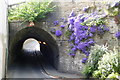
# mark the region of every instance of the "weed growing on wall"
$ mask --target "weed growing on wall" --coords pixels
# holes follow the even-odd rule
[[[28,22],[32,21],[32,22],[39,19],[43,19],[43,18],[47,17],[46,14],[53,11],[55,6],[52,6],[51,3],[53,1],[43,2],[31,1],[33,2],[29,2],[23,3],[18,6],[14,6],[9,8],[8,16],[8,20],[10,21],[13,20],[17,20],[30,21]]]

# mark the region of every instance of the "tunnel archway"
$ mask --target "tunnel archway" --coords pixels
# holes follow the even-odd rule
[[[59,51],[58,46],[55,40],[54,39],[49,33],[42,29],[37,27],[28,27],[23,29],[19,31],[18,31],[12,40],[11,45],[10,43],[10,47],[9,58],[8,56],[9,60],[9,64],[13,63],[18,57],[19,59],[22,54],[19,54],[23,52],[22,51],[23,44],[25,41],[26,40],[30,38],[33,38],[37,40],[37,41],[46,42],[47,45],[42,44],[40,45],[41,47],[41,51],[43,54],[44,59],[46,59],[51,65],[57,69],[58,67],[59,55]]]
[[[43,43],[40,41],[35,40],[37,39],[32,38],[28,38],[28,39],[24,41],[22,49],[25,51],[31,52],[32,51],[40,51],[40,44]],[[41,42],[41,43],[40,43],[40,42]]]

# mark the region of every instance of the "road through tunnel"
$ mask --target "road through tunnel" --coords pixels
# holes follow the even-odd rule
[[[56,42],[50,34],[42,29],[35,27],[29,27],[25,28],[16,33],[16,34],[12,40],[11,44],[10,45],[10,51],[8,55],[9,63],[8,61],[9,65],[7,66],[9,66],[17,61],[20,61],[21,63],[27,61],[27,59],[30,63],[31,62],[33,57],[33,59],[36,58],[37,58],[37,62],[43,62],[44,60],[51,64],[53,67],[57,69],[58,67],[59,54],[59,50]],[[39,48],[41,49],[35,52],[34,50],[33,52],[31,51],[27,51],[23,50],[23,47],[26,40],[28,40],[29,39],[35,39],[37,42],[38,40],[38,42],[40,46]],[[29,55],[30,54],[35,54],[33,53],[38,53],[33,56]],[[27,56],[25,55],[26,53],[27,55]]]

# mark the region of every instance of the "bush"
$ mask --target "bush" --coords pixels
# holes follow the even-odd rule
[[[118,74],[116,73],[120,74],[120,63],[118,59],[120,59],[120,54],[117,49],[113,48],[115,49],[112,51],[111,50],[106,52],[106,54],[104,54],[100,61],[98,63],[98,70],[93,73],[93,76],[99,78],[106,78],[112,76],[114,75],[112,74]]]
[[[115,78],[120,74],[116,73],[113,73],[109,74],[107,78]],[[117,79],[116,78],[116,80],[117,80]]]
[[[9,8],[8,17],[8,19],[9,21],[14,20],[18,20],[31,21],[35,21],[37,19],[41,19],[46,17],[46,14],[52,11],[53,11],[54,8],[55,7],[50,5],[52,1],[46,2],[42,2],[33,1],[29,2],[23,3],[18,6],[14,6]]]
[[[103,45],[103,46],[96,45],[92,47],[90,53],[90,57],[89,55],[88,60],[83,70],[83,74],[87,77],[93,76],[92,75],[92,73],[96,70],[98,69],[98,62],[101,58],[103,55],[104,54],[105,54],[108,49],[107,48],[107,47]]]

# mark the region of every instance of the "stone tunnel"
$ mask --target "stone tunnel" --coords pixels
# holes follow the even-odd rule
[[[24,71],[20,73],[23,73],[30,74],[30,75],[26,76],[22,74],[20,74],[22,78],[25,77],[30,77],[37,78],[34,76],[30,76],[32,74],[28,73],[29,71],[33,71],[31,73],[34,75],[39,75],[36,77],[41,78],[45,78],[45,75],[40,71],[39,70],[48,70],[48,72],[52,73],[57,76],[66,76],[70,78],[74,77],[75,78],[79,78],[79,76],[73,74],[74,72],[70,71],[70,63],[67,62],[71,62],[71,57],[69,56],[67,51],[66,51],[68,47],[68,40],[65,39],[65,37],[57,37],[53,34],[50,31],[50,26],[49,28],[46,22],[35,23],[35,26],[31,27],[26,26],[30,23],[25,22],[25,23],[21,25],[22,22],[17,21],[19,22],[17,22],[13,22],[9,23],[9,44],[8,49],[9,47],[8,62],[7,67],[8,75],[6,76],[10,77],[14,75],[18,78],[19,77],[18,73],[20,72],[18,71],[24,70]],[[39,43],[40,47],[40,52],[42,53],[42,57],[41,55],[37,55],[37,57],[32,57],[29,55],[25,55],[26,53],[23,48],[25,42],[30,39],[33,39],[37,41]],[[45,42],[45,44],[41,44],[41,42]],[[26,71],[26,70],[30,68],[30,70],[28,71]],[[16,72],[13,72],[13,70],[14,68]],[[62,74],[58,72],[66,73],[64,74]],[[31,54],[31,52],[28,52],[28,54]],[[47,75],[46,78],[49,78]],[[16,64],[17,62],[17,66],[16,68]],[[42,75],[44,76],[40,76],[40,74]],[[43,72],[46,73],[46,72],[47,71]],[[20,66],[20,70],[19,68]],[[71,72],[72,74],[70,74]],[[43,69],[42,68],[43,66]],[[70,73],[67,73],[68,72]]]
[[[33,27],[28,27],[29,23],[27,22],[24,23],[21,21],[10,22],[8,28],[9,26],[9,38],[8,42],[9,42],[8,46],[9,50],[8,54],[9,58],[9,64],[19,56],[17,55],[19,54],[15,53],[21,51],[24,41],[30,38],[33,38],[37,40],[38,41],[42,41],[47,43],[47,45],[41,45],[41,52],[44,53],[44,57],[46,57],[51,64],[57,69],[59,70],[57,71],[73,73],[77,74],[81,74],[84,67],[84,63],[83,65],[82,62],[81,63],[83,57],[85,57],[85,55],[79,52],[80,51],[76,52],[76,56],[74,58],[69,55],[68,54],[70,49],[70,45],[69,44],[68,39],[65,35],[65,33],[68,29],[68,24],[67,24],[60,20],[62,19],[60,18],[65,18],[63,19],[67,20],[69,15],[69,12],[70,14],[73,9],[75,13],[76,11],[76,15],[83,12],[82,11],[82,10],[85,5],[88,6],[96,4],[97,7],[100,8],[106,8],[106,5],[98,2],[94,3],[95,2],[75,2],[69,1],[71,2],[62,3],[64,2],[56,3],[58,7],[56,9],[55,7],[55,12],[50,13],[47,18],[44,19],[37,22],[35,22],[35,26]],[[109,36],[114,33],[119,29],[115,28],[118,27],[114,22],[115,21],[111,18],[109,19],[112,19],[112,23],[111,20],[109,20],[107,21],[110,21],[110,23],[108,26],[110,27],[111,31],[110,33],[106,33],[103,37],[104,38],[99,38],[101,37],[97,36],[93,39],[95,40],[97,44],[103,44],[107,42],[109,45],[113,45],[114,43],[114,46],[118,46],[118,42],[112,39],[112,36]],[[61,30],[63,33],[63,35],[59,37],[58,37],[50,32],[51,29]],[[57,20],[59,20],[60,22],[58,26],[54,26],[53,22]],[[63,28],[60,27],[60,25],[65,25],[65,27]],[[111,27],[114,26],[116,27]],[[112,46],[110,47],[113,48]],[[101,5],[99,6],[97,5]],[[67,6],[69,7],[66,7]]]
[[[10,53],[8,58],[10,59],[9,62],[10,64],[15,62],[15,61],[19,59],[20,60],[23,62],[25,61],[22,56],[23,54],[23,49],[22,51],[23,44],[25,41],[26,40],[30,38],[34,38],[35,39],[39,42],[39,41],[44,42],[46,42],[46,45],[42,44],[40,44],[40,49],[43,55],[43,58],[47,60],[51,65],[57,69],[58,68],[59,52],[58,46],[56,42],[52,36],[47,32],[42,29],[41,29],[37,27],[26,27],[28,28],[23,28],[23,29],[17,32],[13,38],[14,39],[11,39],[10,49]]]
[[[54,68],[61,72],[66,72],[78,74],[81,74],[84,67],[84,64],[81,63],[83,57],[85,57],[85,55],[79,52],[76,52],[76,56],[74,58],[69,55],[68,56],[69,49],[70,51],[70,46],[67,38],[63,35],[60,37],[56,37],[54,34],[50,33],[51,28],[52,29],[61,30],[65,35],[65,33],[68,28],[68,24],[65,23],[64,25],[65,25],[64,29],[59,26],[64,24],[62,23],[64,22],[60,22],[60,25],[56,26],[55,27],[52,23],[57,20],[61,21],[61,18],[65,18],[65,20],[67,19],[72,10],[74,11],[76,15],[80,13],[83,13],[82,9],[87,6],[93,7],[90,5],[95,5],[98,7],[97,10],[98,11],[104,8],[108,8],[108,6],[110,5],[101,3],[96,0],[94,1],[96,2],[77,2],[77,0],[71,0],[68,2],[61,2],[55,3],[59,7],[55,8],[55,12],[50,13],[47,18],[44,19],[37,22],[36,22],[34,27],[30,27],[26,26],[30,23],[26,22],[25,23],[22,21],[14,21],[9,23],[7,27],[8,29],[8,33],[6,29],[6,32],[4,28],[0,30],[2,31],[4,29],[3,33],[4,32],[9,34],[8,35],[0,36],[2,40],[2,45],[6,45],[2,47],[4,47],[4,55],[0,55],[4,58],[0,58],[1,61],[0,61],[2,65],[4,70],[1,72],[4,72],[6,74],[2,76],[6,76],[7,68],[8,70],[9,66],[12,66],[14,62],[18,61],[16,60],[21,60],[22,62],[26,61],[22,58],[21,58],[23,55],[22,48],[25,41],[31,38],[36,40],[38,41],[45,42],[47,45],[40,44],[40,49],[43,54],[43,56],[42,58],[46,59]],[[119,28],[117,27],[120,25],[116,25],[114,20],[111,16],[108,20],[108,25],[110,29],[110,32],[105,34],[102,39],[101,37],[95,36],[94,40],[95,40],[97,44],[102,45],[100,44],[108,43],[108,44],[112,50],[113,46],[118,46],[118,41],[113,38],[114,35],[113,34],[118,31]],[[6,23],[1,17],[2,20],[0,21],[5,24],[5,25],[2,26],[6,26],[7,21]],[[4,12],[5,11],[4,9],[0,12]],[[2,69],[2,67],[0,67],[1,71]],[[7,37],[8,37],[8,39],[4,38]],[[4,43],[8,41],[8,43]],[[8,46],[7,48],[5,47]],[[1,49],[0,51],[2,52]],[[3,61],[1,60],[4,59]],[[0,76],[1,78],[1,73]],[[36,74],[38,74],[37,72]],[[6,9],[7,11],[7,8]]]

